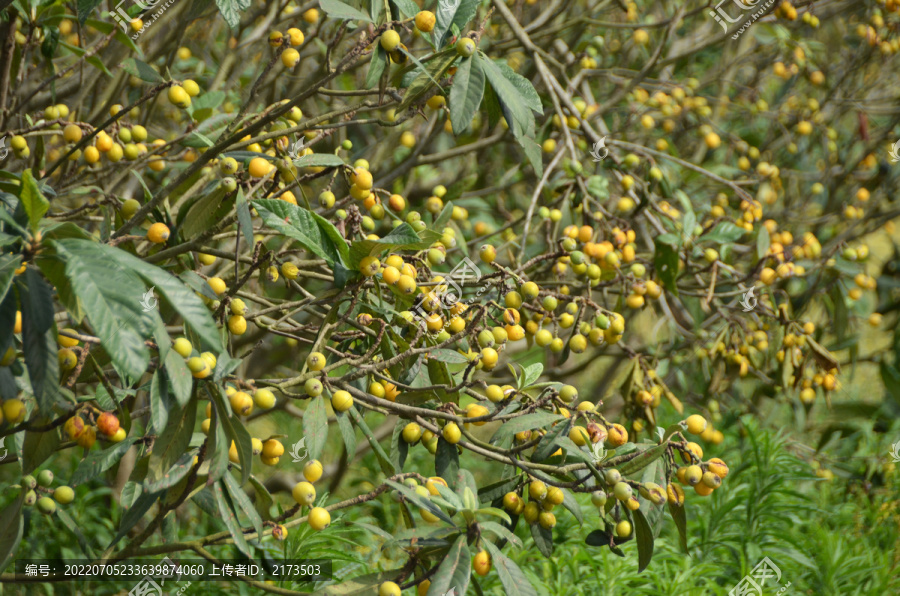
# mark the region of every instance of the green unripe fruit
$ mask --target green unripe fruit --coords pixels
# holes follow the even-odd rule
[[[539,286],[535,283],[530,281],[523,284],[521,288],[521,293],[523,297],[527,300],[533,299],[537,297],[539,292]]]
[[[584,263],[585,257],[584,253],[580,251],[572,251],[569,255],[571,262],[576,265],[580,265]]]
[[[38,499],[36,504],[38,510],[42,513],[46,515],[53,515],[56,511],[56,503],[49,497],[45,497]]]
[[[494,336],[492,332],[488,330],[482,330],[478,335],[477,340],[480,347],[484,348],[493,346],[495,342]]]
[[[315,378],[311,378],[306,381],[304,387],[307,394],[312,397],[316,397],[322,394],[323,390],[323,386],[320,380]]]
[[[54,477],[53,472],[49,470],[42,470],[38,475],[37,480],[37,484],[42,487],[48,487],[52,484]]]
[[[559,396],[564,402],[568,403],[572,401],[578,397],[578,393],[576,388],[571,385],[564,385],[560,390]]]
[[[613,489],[614,495],[619,501],[626,501],[631,498],[633,494],[633,490],[629,485],[624,482],[619,481],[615,484]]]
[[[511,291],[506,294],[505,299],[505,306],[508,308],[513,308],[517,309],[522,306],[523,300],[522,296],[516,291]]]
[[[325,191],[320,194],[318,198],[320,206],[326,209],[329,209],[333,207],[335,203],[335,195],[329,191]]]
[[[607,494],[603,491],[594,491],[591,495],[591,501],[594,506],[599,508],[605,506],[607,499]]]
[[[574,251],[577,247],[577,241],[573,238],[566,237],[562,243],[562,247],[566,252],[570,252]],[[549,211],[548,214],[549,217]]]
[[[473,39],[467,37],[463,37],[457,41],[456,46],[457,53],[461,56],[465,57],[469,57],[473,55],[476,49],[476,45]]]
[[[345,150],[351,150],[353,146],[352,141],[348,140],[350,139],[345,139],[342,143],[342,148]]]
[[[21,486],[28,489],[33,489],[37,486],[37,482],[35,478],[31,475],[27,475],[22,478]]]
[[[618,470],[614,469],[610,469],[605,472],[605,479],[607,484],[611,486],[621,481],[622,476]]]
[[[66,505],[74,501],[75,497],[75,492],[71,487],[67,486],[60,486],[54,490],[53,497],[59,504]]]
[[[542,304],[543,308],[548,311],[554,311],[558,306],[558,300],[553,296],[547,296],[543,299]]]
[[[234,192],[237,188],[237,183],[235,179],[231,177],[227,177],[220,180],[220,185],[222,189],[229,193]]]
[[[24,504],[27,506],[32,506],[36,503],[37,499],[36,493],[32,490],[27,490],[24,500]]]
[[[445,253],[437,249],[433,248],[428,250],[427,256],[429,263],[433,266],[439,265],[444,263],[446,257]]]
[[[596,326],[603,330],[607,330],[610,326],[610,321],[608,317],[604,314],[601,313],[596,316],[595,321]]]

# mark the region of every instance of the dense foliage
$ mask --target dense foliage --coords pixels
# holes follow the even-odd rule
[[[466,0],[172,1],[162,4],[15,0],[0,21],[0,154],[0,432],[8,452],[0,461],[0,582],[31,593],[94,590],[112,583],[53,584],[15,573],[12,562],[36,557],[107,562],[158,559],[331,559],[335,577],[325,583],[258,576],[209,590],[320,594],[476,594],[726,593],[765,556],[779,564],[781,585],[798,592],[881,594],[895,591],[900,516],[889,496],[897,478],[889,447],[900,407],[900,349],[894,233],[900,152],[896,81],[900,4],[896,0],[710,7],[702,3]]]

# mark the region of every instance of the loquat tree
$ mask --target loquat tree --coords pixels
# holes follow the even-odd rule
[[[757,19],[712,16],[706,3],[465,0],[179,1],[159,5],[20,0],[6,4],[0,28],[0,127],[10,137],[0,176],[0,389],[6,456],[0,460],[0,582],[39,587],[15,566],[55,517],[76,540],[46,555],[108,564],[161,557],[333,560],[335,575],[325,585],[298,578],[244,577],[252,589],[282,594],[484,594],[536,594],[532,572],[515,563],[509,551],[534,548],[549,559],[563,539],[622,556],[636,549],[639,571],[649,566],[661,528],[672,523],[687,551],[689,502],[728,489],[729,464],[717,455],[725,423],[770,401],[793,403],[800,418],[841,390],[841,350],[859,351],[863,329],[896,314],[865,239],[875,232],[893,234],[897,186],[895,84],[899,2],[777,4]],[[344,552],[348,533],[363,530],[380,542],[368,558]],[[583,529],[578,537],[555,532],[558,516],[572,516]],[[900,388],[900,361],[882,363],[884,384]],[[104,513],[97,519],[77,506],[86,499]]]

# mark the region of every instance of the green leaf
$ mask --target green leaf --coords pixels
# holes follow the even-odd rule
[[[150,509],[157,501],[159,494],[144,491],[138,497],[131,506],[126,509],[120,522],[118,532],[108,547],[109,549],[119,542],[123,537],[129,533],[132,529]]]
[[[250,478],[250,482],[254,489],[256,497],[255,502],[255,506],[261,518],[269,522],[272,518],[270,510],[274,503],[272,496],[263,484],[251,474]]]
[[[349,459],[352,459],[356,451],[357,439],[350,417],[345,413],[335,413],[335,415],[345,448]]]
[[[483,543],[491,555],[492,565],[496,571],[503,587],[506,596],[537,596],[537,593],[520,568],[511,560],[507,557],[490,541],[484,541]]]
[[[747,231],[729,222],[720,222],[714,229],[700,237],[700,241],[705,241],[716,242],[722,244],[732,244],[738,241]]]
[[[224,478],[224,482],[233,503],[237,505],[245,514],[250,521],[258,535],[262,533],[262,520],[249,498],[237,481],[231,474],[225,474]]]
[[[27,215],[33,233],[37,232],[39,223],[49,208],[49,202],[41,192],[29,168],[22,173],[21,187],[19,199]]]
[[[226,199],[227,191],[218,185],[212,191],[196,200],[187,210],[181,225],[181,232],[185,239],[190,239],[204,232],[217,223],[231,210],[231,200]]]
[[[637,456],[618,467],[620,473],[624,476],[629,476],[641,470],[663,456],[668,446],[668,442],[658,445],[653,445],[643,451]],[[639,446],[647,447],[647,444],[640,444]]]
[[[11,563],[23,534],[25,516],[22,513],[26,492],[21,490],[18,498],[13,499],[0,513],[0,573]]]
[[[379,256],[385,252],[400,249],[418,247],[422,241],[410,224],[404,222],[395,228],[388,234],[382,238],[375,240],[366,239],[355,241],[349,249],[348,267],[352,270],[357,270],[360,262],[364,258],[370,256]]]
[[[586,187],[589,193],[595,198],[601,201],[606,201],[609,197],[609,183],[606,177],[599,175],[593,175],[588,178],[586,182]]]
[[[767,254],[771,245],[770,235],[768,229],[764,226],[760,226],[757,238],[757,259],[763,259]]]
[[[522,377],[522,388],[526,388],[529,387],[537,381],[543,372],[543,363],[535,363],[525,368]]]
[[[408,17],[415,17],[421,9],[419,7],[413,0],[390,0],[400,11],[404,15]]]
[[[460,56],[453,47],[434,54],[427,64],[424,71],[419,70],[419,74],[415,77],[409,85],[401,103],[396,109],[396,113],[400,114],[416,101],[425,95],[432,87],[435,81],[439,81]]]
[[[642,572],[649,564],[653,554],[654,546],[653,532],[642,511],[638,509],[633,512],[634,527],[638,551],[639,563],[639,572]]]
[[[86,240],[68,239],[54,242],[58,253],[65,260],[65,273],[87,316],[101,341],[101,345],[115,364],[136,380],[146,370],[151,354],[144,343],[152,334],[153,323],[152,318],[158,316],[155,310],[142,309],[143,285],[137,275],[121,267],[111,266],[101,245]]]
[[[242,233],[246,242],[249,246],[254,246],[252,217],[250,213],[249,204],[244,195],[242,188],[239,187],[235,199],[235,207],[238,218],[238,222]]]
[[[679,263],[679,258],[677,250],[670,245],[664,242],[659,237],[654,240],[655,244],[654,266],[660,279],[663,283],[664,287],[676,296],[678,295],[678,291],[676,281],[678,275]]]
[[[75,537],[81,549],[85,556],[92,560],[95,558],[95,554],[91,548],[87,539],[76,522],[72,518],[63,508],[57,506],[56,515],[63,523],[67,528]]]
[[[304,413],[303,420],[304,437],[307,439],[306,446],[312,459],[319,459],[326,444],[328,433],[328,423],[325,402],[323,396],[312,398]]]
[[[105,450],[92,452],[85,459],[80,462],[73,475],[70,484],[76,486],[84,483],[89,480],[99,479],[102,474],[119,462],[128,450],[140,437],[133,435]]]
[[[678,506],[668,502],[668,507],[674,521],[679,534],[679,542],[682,549],[685,554],[689,554],[687,542],[686,514],[684,506]]]
[[[373,51],[365,82],[365,88],[370,89],[376,86],[388,64],[388,54],[379,43]]]
[[[235,546],[245,555],[250,557],[250,548],[245,538],[240,525],[232,502],[227,493],[227,488],[221,480],[214,483],[212,488],[218,508],[219,513],[234,541]]]
[[[480,64],[480,55],[476,53],[468,59],[463,59],[460,64],[454,77],[449,96],[450,117],[454,134],[459,135],[469,126],[476,111],[480,107],[484,92],[485,82],[485,77]]]
[[[161,83],[166,80],[150,65],[138,59],[129,57],[122,61],[121,65],[124,70],[130,74],[144,81],[152,83]]]
[[[498,65],[489,58],[481,62],[483,70],[499,101],[501,109],[516,139],[523,137],[534,138],[535,119],[533,113],[526,103],[523,97],[515,85],[508,80]]]
[[[441,437],[438,437],[438,444],[435,455],[435,468],[436,476],[443,478],[448,479],[448,483],[453,483],[457,477],[459,466],[459,454],[457,446],[449,443]]]
[[[337,0],[319,0],[319,4],[323,11],[333,18],[344,20],[362,20],[368,22],[372,22],[370,16],[358,9]]]
[[[533,85],[529,80],[515,72],[505,61],[496,61],[492,61],[500,70],[508,81],[515,87],[526,106],[537,113],[543,113],[543,106],[539,96]]]
[[[21,255],[3,254],[0,257],[0,301],[3,300],[12,284],[15,274],[15,270],[20,266],[22,259]]]
[[[479,521],[478,523],[479,529],[483,532],[491,532],[500,538],[509,542],[518,548],[522,548],[522,541],[506,527],[496,522],[490,521]]]
[[[475,15],[481,0],[439,0],[436,12],[436,21],[433,34],[435,41],[437,47],[442,47],[448,40],[451,32],[451,28],[454,24],[461,32],[466,25]]]
[[[24,437],[22,451],[22,474],[29,474],[35,470],[57,451],[61,443],[58,427],[49,431],[39,432],[26,430]],[[50,422],[48,418],[43,418],[41,424],[45,424]]]
[[[296,158],[291,162],[297,167],[340,167],[346,163],[338,156],[333,154],[322,153],[320,154],[314,154],[306,155]]]
[[[146,484],[145,490],[152,493],[163,491],[175,486],[185,478],[194,466],[194,453],[188,452],[181,456],[169,470],[158,480],[154,482],[150,482]]]
[[[326,233],[322,229],[309,210],[277,199],[260,199],[252,202],[266,225],[299,242],[302,246],[315,255],[324,259],[331,266],[340,259],[341,249],[335,245],[334,240]]]
[[[33,268],[29,267],[24,274],[25,282],[20,279],[16,281],[21,307],[23,328],[22,337],[25,362],[34,395],[41,413],[49,415],[58,395],[59,365],[58,361],[57,334],[53,320],[54,306],[50,287]]]
[[[553,541],[552,532],[550,529],[546,529],[538,523],[530,524],[530,531],[535,544],[541,554],[548,558],[552,556],[553,550]]]
[[[151,483],[160,480],[187,450],[194,430],[197,406],[196,396],[183,408],[177,412],[170,412],[169,422],[165,429],[158,429],[159,436],[154,443],[149,461],[146,482]]]
[[[208,309],[196,294],[184,285],[181,280],[168,272],[144,261],[122,250],[100,244],[108,258],[116,261],[127,269],[133,271],[153,286],[180,315],[191,330],[202,342],[204,348],[217,354],[223,351],[222,340],[217,332],[217,328]]]
[[[85,21],[93,10],[102,3],[102,0],[78,0],[77,5],[77,13],[79,22],[84,25]]]
[[[239,26],[241,17],[240,12],[247,9],[251,4],[250,0],[216,0],[216,4],[224,19],[231,29],[235,29]]]
[[[172,350],[167,353],[165,363],[166,379],[170,385],[175,398],[179,406],[183,406],[187,404],[190,398],[193,385],[193,378],[183,358]]]
[[[252,469],[252,440],[244,425],[237,416],[232,413],[230,406],[225,398],[221,389],[217,388],[208,393],[213,397],[219,421],[229,441],[234,441],[238,453],[242,474],[241,485],[246,484]]]
[[[444,594],[454,587],[460,596],[467,594],[468,586],[471,575],[471,564],[472,556],[467,545],[467,536],[462,532],[445,555],[431,581],[429,593]]]
[[[417,494],[416,492],[405,485],[389,480],[385,480],[385,483],[397,490],[409,501],[415,506],[428,511],[443,521],[450,525],[454,525],[451,518],[439,507],[427,499]]]
[[[531,459],[536,462],[540,462],[545,460],[551,456],[560,447],[557,442],[557,439],[564,436],[568,433],[572,420],[570,420],[558,423],[553,427],[548,430],[546,434],[537,445]]]

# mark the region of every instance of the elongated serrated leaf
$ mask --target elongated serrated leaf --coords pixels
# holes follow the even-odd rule
[[[639,572],[643,571],[649,564],[653,554],[654,544],[653,532],[642,511],[638,509],[633,512],[634,528],[638,550],[639,564]]]
[[[450,117],[454,134],[459,135],[469,126],[474,115],[480,106],[483,97],[485,84],[485,77],[480,64],[481,58],[477,52],[468,59],[463,59],[458,67],[450,90],[449,99]]]
[[[339,428],[348,458],[352,458],[356,452],[357,440],[356,434],[349,416],[345,413],[336,413],[337,424]]]
[[[212,490],[215,497],[220,517],[225,524],[234,541],[236,547],[245,555],[249,557],[251,554],[250,548],[245,538],[238,520],[234,506],[226,492],[224,481],[220,480],[213,485]]]
[[[14,255],[4,254],[0,256],[0,301],[4,298],[12,284],[15,275],[15,271],[20,266],[22,259],[21,255]],[[5,345],[4,350],[5,353]]]
[[[520,568],[511,560],[507,557],[491,541],[484,541],[483,544],[485,545],[491,556],[493,568],[497,571],[498,576],[504,589],[506,596],[537,596],[537,592],[526,577]]]
[[[426,63],[424,72],[420,70],[418,75],[411,81],[401,103],[396,109],[396,113],[400,114],[416,101],[424,96],[434,85],[434,81],[439,81],[455,62],[459,56],[455,49],[450,48],[436,54]]]
[[[466,24],[475,16],[480,0],[439,0],[436,13],[436,21],[433,33],[435,41],[437,47],[442,47],[448,40],[451,33],[452,26],[455,25],[458,31],[462,31]]]
[[[112,266],[104,257],[105,252],[98,243],[74,239],[66,239],[54,242],[60,256],[64,259],[66,276],[83,306],[89,320],[101,341],[103,347],[115,364],[124,370],[133,378],[138,378],[146,370],[150,356],[144,341],[151,336],[153,324],[152,318],[158,316],[154,309],[148,310],[141,305],[146,303],[144,288],[139,277],[121,267]]]
[[[553,542],[552,531],[543,527],[539,524],[530,524],[530,531],[536,547],[541,554],[548,558],[552,556],[553,550]]]
[[[135,272],[158,291],[183,319],[187,325],[202,341],[204,348],[217,354],[223,351],[222,339],[216,331],[217,327],[210,314],[209,310],[195,293],[183,284],[181,280],[168,272],[144,261],[122,250],[104,246],[104,252],[108,258]]]
[[[216,4],[224,19],[231,29],[236,29],[240,24],[241,16],[240,11],[246,10],[251,4],[250,0],[216,0]]]
[[[435,468],[436,476],[447,479],[451,482],[455,483],[459,467],[459,454],[457,446],[449,443],[440,436],[435,456]]]
[[[77,13],[79,22],[84,25],[85,21],[93,10],[102,3],[102,0],[78,0],[77,5]]]
[[[301,156],[291,161],[297,167],[340,167],[345,163],[339,156],[332,154],[320,153]]]
[[[522,548],[522,541],[506,527],[496,522],[490,521],[479,521],[478,524],[480,529],[483,531],[491,532],[500,538],[509,542],[518,548]]]
[[[92,560],[96,556],[90,546],[90,544],[78,525],[66,511],[62,508],[58,507],[55,515],[61,520],[66,527],[75,537],[82,551],[87,558]]]
[[[409,501],[415,506],[428,511],[446,523],[451,525],[455,525],[449,515],[429,500],[419,495],[414,491],[405,485],[389,480],[385,480],[386,484],[397,490]]]
[[[523,137],[534,138],[535,119],[533,113],[526,103],[516,86],[508,80],[498,65],[490,59],[481,60],[482,68],[487,79],[495,92],[508,125],[517,139]]]
[[[22,452],[22,470],[23,474],[30,474],[35,470],[57,451],[61,443],[58,427],[47,431],[42,432],[34,431],[25,431]],[[48,419],[42,419],[42,423],[46,424],[51,421]]]
[[[33,177],[30,169],[26,169],[22,174],[20,195],[19,200],[27,215],[32,232],[36,232],[40,221],[49,209],[49,202],[44,196]]]
[[[629,476],[641,470],[663,456],[669,444],[665,443],[660,445],[653,445],[645,449],[637,456],[618,467],[619,472],[624,476]],[[640,447],[647,447],[647,444],[641,444]]]
[[[144,81],[152,83],[159,83],[164,82],[164,78],[150,65],[133,57],[129,57],[122,61],[121,65],[124,70],[130,74]]]
[[[679,543],[684,553],[689,554],[687,542],[686,514],[684,506],[675,505],[669,502],[668,507],[677,528],[679,536]]]
[[[22,537],[24,525],[24,516],[22,512],[26,492],[21,490],[19,496],[11,501],[0,513],[0,573],[10,564]]]
[[[169,400],[168,389],[168,383],[165,377],[165,369],[163,368],[156,371],[151,380],[151,384],[149,394],[152,427],[159,432],[166,427],[168,419]]]
[[[233,441],[236,447],[242,472],[241,485],[246,484],[252,469],[252,440],[246,428],[239,418],[231,412],[230,406],[224,396],[222,391],[217,388],[210,392],[215,402],[220,422],[229,442]]]
[[[460,595],[467,594],[468,586],[471,575],[471,563],[472,557],[467,544],[467,538],[465,534],[461,534],[452,545],[438,567],[437,571],[431,579],[430,593],[439,594],[446,594],[454,587]]]
[[[133,435],[107,449],[90,453],[85,459],[80,462],[73,475],[70,484],[76,486],[93,479],[97,479],[106,471],[116,465],[130,448],[140,437]]]
[[[227,473],[224,477],[224,482],[233,503],[243,511],[256,531],[258,535],[262,532],[262,520],[249,498],[233,476]]]
[[[272,517],[270,510],[274,503],[272,496],[263,484],[253,476],[251,475],[249,480],[254,489],[256,498],[254,504],[262,520],[270,521]]]
[[[372,22],[370,16],[358,9],[344,3],[338,0],[319,0],[320,8],[330,17],[343,20],[362,20],[368,22]]]
[[[373,89],[378,83],[385,69],[388,65],[388,57],[387,53],[381,45],[379,43],[373,51],[365,82],[365,89]]]
[[[193,380],[189,370],[182,357],[172,350],[167,353],[165,361],[166,379],[170,386],[176,402],[182,407],[188,403],[191,395]]]
[[[327,415],[324,398],[321,396],[311,399],[304,413],[303,419],[304,437],[307,439],[306,446],[312,459],[319,459],[327,441],[328,427]]]
[[[183,480],[194,466],[194,453],[186,453],[179,458],[172,467],[167,470],[157,481],[147,483],[145,489],[147,492],[158,492],[166,490],[176,485]]]
[[[533,85],[529,80],[515,72],[505,61],[494,61],[494,63],[500,70],[510,83],[515,87],[526,106],[537,113],[543,113],[543,107],[539,96]]]
[[[165,474],[186,451],[193,433],[196,416],[197,403],[196,396],[183,408],[177,412],[170,412],[168,424],[164,430],[160,429],[158,437],[154,443],[149,462],[147,482],[152,483],[161,479]]]
[[[413,0],[390,0],[400,11],[404,15],[408,17],[415,17],[421,9],[419,7]]]
[[[252,202],[266,225],[299,242],[302,246],[315,255],[324,259],[331,266],[340,259],[340,253],[331,237],[324,233],[312,214],[306,209],[280,200],[266,199],[261,199]]]
[[[366,438],[375,454],[383,473],[388,476],[395,475],[398,471],[380,444],[375,438],[371,430],[366,423],[361,414],[357,411],[355,407],[351,407],[348,411],[352,418],[354,423],[358,426]]]
[[[110,548],[119,542],[123,537],[129,533],[132,529],[150,509],[156,502],[159,494],[143,491],[130,507],[126,509],[120,522],[118,532],[110,544],[108,548]]]
[[[57,351],[57,337],[53,320],[54,307],[50,288],[34,269],[28,268],[25,273],[25,283],[17,279],[23,326],[22,337],[25,362],[34,395],[41,413],[49,415],[58,396],[59,365]]]

